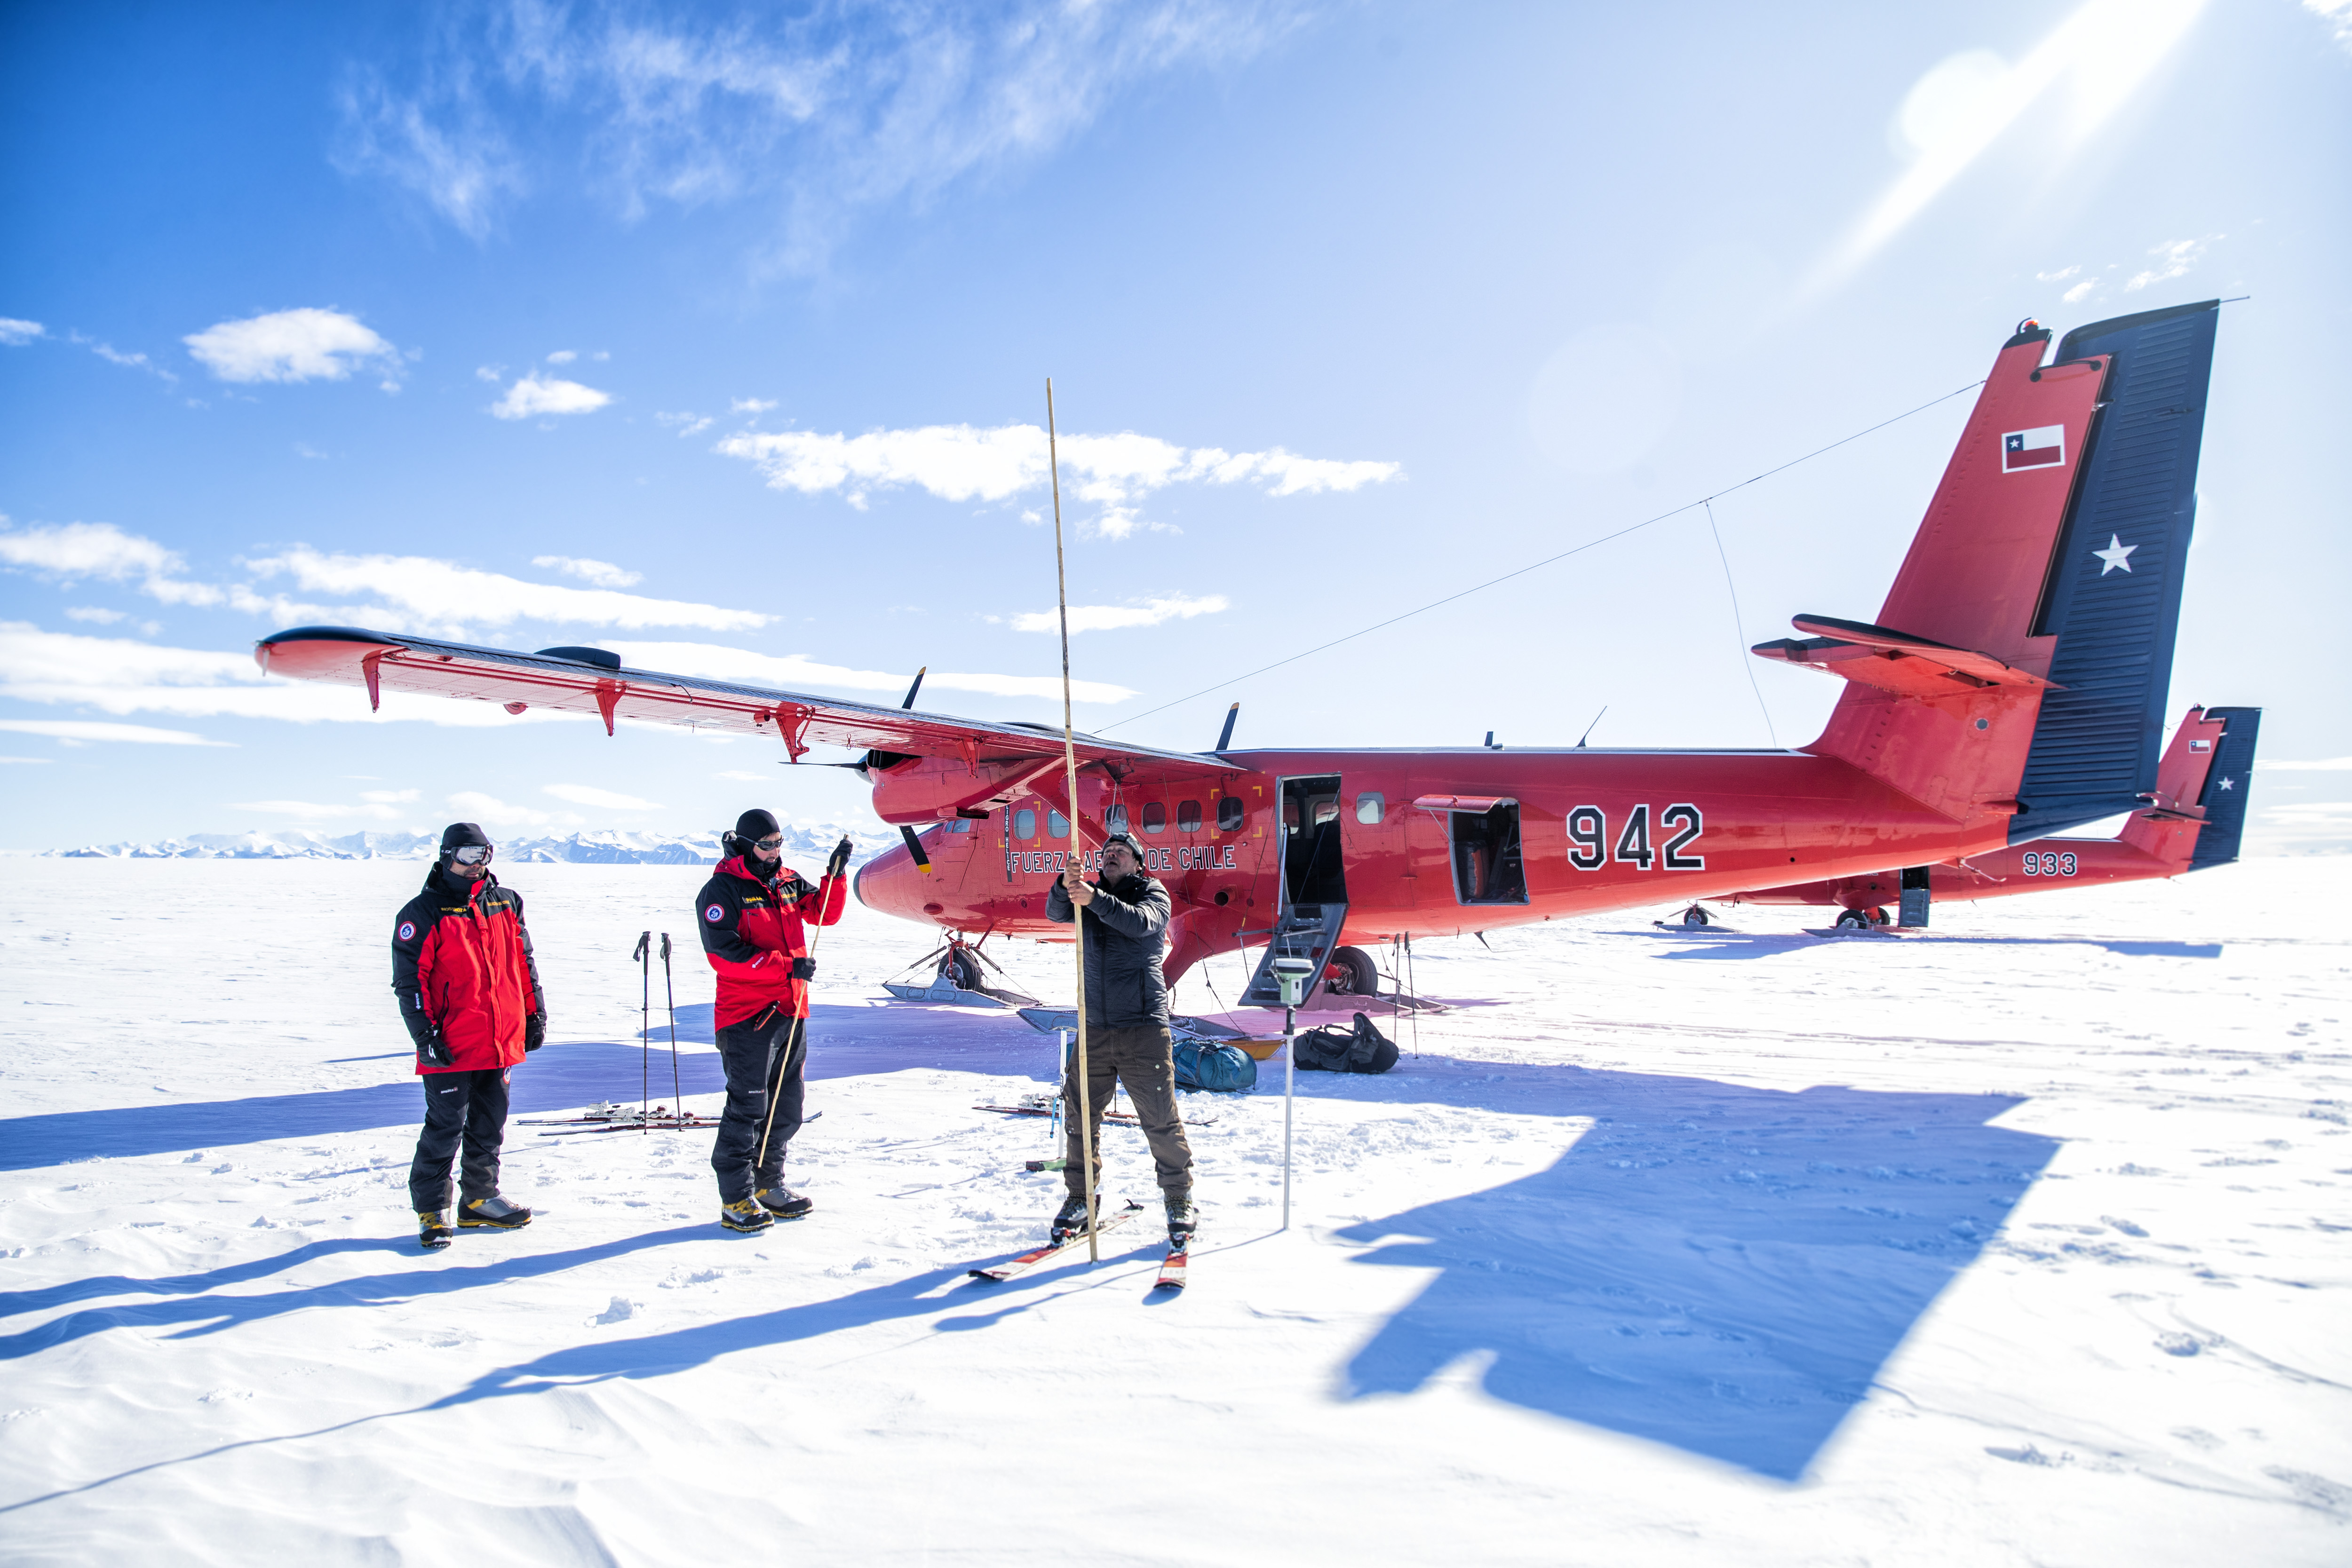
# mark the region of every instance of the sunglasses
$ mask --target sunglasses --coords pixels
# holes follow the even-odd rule
[[[457,863],[469,866],[488,864],[493,857],[493,847],[487,845],[460,846],[453,852],[453,860]]]
[[[762,852],[773,852],[781,849],[784,842],[782,834],[774,834],[753,841],[754,847]]]

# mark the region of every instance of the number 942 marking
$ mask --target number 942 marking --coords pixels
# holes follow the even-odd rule
[[[1704,832],[1704,813],[1694,804],[1675,802],[1655,812],[1656,831],[1664,838],[1662,844],[1653,849],[1653,806],[1645,803],[1631,806],[1612,845],[1608,812],[1596,805],[1576,806],[1566,818],[1570,866],[1580,871],[1596,871],[1611,862],[1633,864],[1640,869],[1699,870],[1706,868],[1705,855],[1691,852]]]
[[[2022,873],[2029,876],[2074,876],[2078,868],[2077,857],[2074,852],[2029,852],[2022,855]]]

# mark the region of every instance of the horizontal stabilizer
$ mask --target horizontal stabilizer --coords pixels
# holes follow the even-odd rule
[[[1816,634],[1803,641],[1786,639],[1757,645],[1750,651],[1760,657],[1805,666],[1904,695],[1927,698],[1966,696],[1992,686],[2049,688],[2050,682],[1984,653],[1962,649],[1887,628],[1819,615],[1795,617],[1795,629]]]

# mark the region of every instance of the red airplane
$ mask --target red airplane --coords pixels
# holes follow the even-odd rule
[[[1085,865],[1108,831],[1133,831],[1176,904],[1164,963],[1171,981],[1208,956],[1266,946],[1244,1002],[1272,1005],[1274,957],[1305,957],[1330,990],[1370,991],[1376,979],[1365,947],[1398,936],[1466,934],[1573,915],[1970,860],[2147,805],[2153,795],[2218,314],[2210,301],[2077,328],[2044,363],[2051,332],[2028,320],[2002,345],[1893,588],[1873,622],[1800,615],[1802,637],[1753,650],[1847,682],[1821,738],[1797,750],[1538,748],[1229,750],[1233,716],[1213,752],[1185,754],[1079,736],[1077,800],[1066,798],[1059,730],[893,708],[627,668],[601,650],[557,647],[534,654],[329,626],[284,632],[257,645],[264,670],[301,678],[530,706],[773,737],[794,762],[819,743],[860,750],[875,812],[907,840],[860,870],[856,891],[867,905],[965,937],[1069,938],[1045,916],[1045,889],[1070,859],[1074,820]]]
[[[2160,761],[2156,790],[2112,840],[2053,837],[1934,865],[1734,894],[1726,902],[1738,905],[1840,905],[1839,927],[1861,928],[1888,924],[1885,904],[1925,889],[1934,902],[1966,901],[2042,892],[2063,887],[2160,879],[2236,862],[2242,831],[2262,710],[2249,707],[2190,707]],[[1685,917],[1687,925],[1709,923],[1696,904],[1698,918]]]

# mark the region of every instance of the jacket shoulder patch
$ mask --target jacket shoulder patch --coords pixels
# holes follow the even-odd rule
[[[708,922],[715,924],[724,919],[725,910],[721,904],[714,903],[705,907],[704,917]]]

